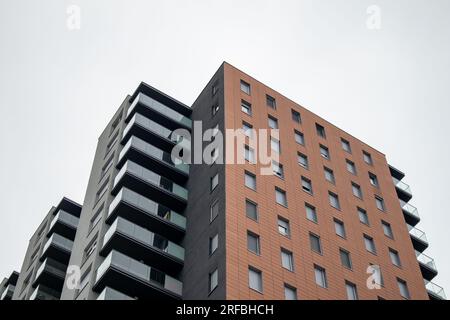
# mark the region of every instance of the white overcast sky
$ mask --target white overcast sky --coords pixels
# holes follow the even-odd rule
[[[406,172],[405,182],[411,185],[414,195],[411,203],[418,207],[423,221],[417,226],[426,232],[431,246],[425,253],[435,258],[440,274],[434,281],[450,291],[450,257],[448,253],[450,219],[448,189],[450,182],[449,157],[450,117],[450,0],[355,0],[231,1],[199,0],[183,1],[41,0],[0,0],[0,246],[0,277],[7,276],[14,269],[20,269],[29,239],[48,210],[65,195],[82,203],[99,134],[127,94],[132,93],[140,81],[144,81],[190,105],[222,62],[227,61],[386,154],[391,164]],[[66,25],[66,9],[72,3],[81,7],[81,29],[70,31]],[[381,30],[371,30],[366,27],[366,10],[371,4],[381,8]]]

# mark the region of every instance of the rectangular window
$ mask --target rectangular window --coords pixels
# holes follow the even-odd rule
[[[282,248],[281,251],[281,253],[282,267],[290,271],[294,271],[294,267],[293,256],[292,252]]]
[[[357,209],[358,215],[360,222],[366,225],[369,225],[369,219],[366,210],[363,209],[358,207]]]
[[[249,162],[250,163],[254,164],[255,162],[255,154],[254,149],[250,147],[247,145],[245,145],[244,150],[244,154],[245,160]]]
[[[383,231],[385,235],[386,236],[392,239],[394,238],[393,236],[393,232],[390,224],[384,221],[381,221],[382,225]]]
[[[297,300],[297,292],[296,288],[293,287],[289,285],[285,284],[284,287],[285,296],[285,300]]]
[[[322,254],[321,242],[320,237],[312,233],[309,234],[309,235],[311,250],[317,253]]]
[[[372,165],[373,163],[371,155],[367,152],[363,151],[363,158],[364,160],[367,164]]]
[[[251,116],[252,114],[252,109],[251,104],[245,101],[246,100],[241,100],[241,111]]]
[[[119,125],[122,118],[122,110],[120,113],[114,121],[111,126],[110,134],[108,135],[111,135],[118,126]]]
[[[118,129],[110,139],[106,147],[105,156],[106,157],[116,144],[118,140],[119,131]]]
[[[323,288],[327,288],[327,284],[326,273],[325,269],[317,265],[314,265],[315,279],[317,285]]]
[[[304,154],[300,153],[297,153],[298,162],[303,168],[308,169],[309,167],[308,157]]]
[[[253,174],[247,171],[245,171],[245,186],[253,190],[256,190],[256,176]]]
[[[326,138],[325,128],[321,125],[316,123],[316,131],[318,136],[324,138]]]
[[[101,181],[105,175],[106,175],[108,171],[112,166],[113,164],[114,154],[115,153],[111,154],[111,155],[103,166],[101,170],[101,172],[100,176],[99,181]]]
[[[244,132],[244,135],[250,138],[254,137],[253,136],[253,127],[252,125],[245,122],[243,122],[243,124],[242,128]]]
[[[301,179],[301,183],[303,191],[304,191],[310,194],[314,194],[313,193],[312,183],[311,180],[307,178],[302,176]]]
[[[355,163],[347,159],[346,158],[346,163],[347,171],[355,175],[356,175],[356,168]]]
[[[250,84],[242,80],[240,82],[240,87],[242,92],[246,93],[248,95],[252,94],[251,93],[251,89]]]
[[[262,272],[252,267],[249,267],[249,287],[252,289],[257,291],[261,293],[263,292],[263,285]]]
[[[329,192],[329,202],[332,207],[336,209],[340,210],[340,203],[338,195],[330,191]]]
[[[294,135],[296,143],[303,145],[305,145],[305,143],[304,134],[296,130],[294,130]]]
[[[247,244],[248,250],[258,255],[260,254],[260,237],[256,234],[249,231],[247,231]]]
[[[270,95],[266,95],[266,102],[267,106],[275,110],[276,108],[276,102],[275,98],[271,97]]]
[[[278,120],[275,118],[269,115],[268,118],[268,124],[269,128],[274,129],[278,129]]]
[[[215,269],[214,271],[209,274],[209,293],[211,293],[218,285],[218,269]]]
[[[109,177],[101,186],[97,192],[96,195],[95,199],[95,203],[96,205],[99,201],[107,191],[108,189]]]
[[[377,176],[374,174],[369,172],[369,180],[372,186],[377,187],[379,186]]]
[[[326,167],[324,167],[324,171],[325,179],[329,182],[333,184],[335,184],[335,179],[333,170],[330,169]]]
[[[283,165],[278,163],[274,161],[272,161],[272,167],[274,175],[278,176],[279,178],[284,179],[284,174]]]
[[[364,235],[364,241],[366,250],[374,254],[376,254],[376,249],[375,244],[373,238],[367,235]]]
[[[214,105],[211,107],[212,113],[213,118],[218,112],[220,108],[218,103]]]
[[[400,293],[402,297],[406,299],[410,299],[410,295],[408,287],[406,281],[405,281],[401,279],[397,278],[397,281]]]
[[[389,253],[391,261],[395,266],[400,267],[401,267],[401,263],[400,258],[398,251],[395,250],[391,248],[389,248]]]
[[[213,191],[217,186],[219,182],[219,175],[218,173],[216,174],[212,177],[211,176],[210,185],[210,190]]]
[[[350,282],[346,281],[346,288],[347,296],[348,300],[358,300],[357,288],[356,285]]]
[[[349,153],[351,153],[351,149],[350,142],[345,139],[341,138],[341,143],[343,150]]]
[[[210,222],[211,222],[218,216],[219,212],[219,201],[217,200],[211,205],[210,210]]]
[[[360,186],[357,184],[352,182],[352,189],[353,195],[361,199],[363,198],[362,190]]]
[[[80,284],[78,292],[81,292],[86,286],[89,282],[90,275],[91,271],[91,265],[90,265],[83,274],[80,279]]]
[[[289,221],[283,218],[279,217],[278,218],[278,230],[281,235],[289,237],[290,236],[290,232]]]
[[[104,207],[104,203],[102,203],[90,220],[89,232],[93,231],[92,230],[102,218],[102,214]]]
[[[320,145],[320,155],[324,158],[329,160],[330,158],[329,149],[326,147],[322,145]]]
[[[305,205],[306,215],[307,219],[316,223],[318,222],[318,220],[316,210],[312,205],[306,204]]]
[[[215,236],[209,238],[209,254],[211,255],[217,250],[218,246],[218,234],[213,235]]]
[[[379,197],[380,196],[375,196],[375,200],[377,208],[382,211],[385,211],[385,204],[383,198]]]
[[[258,217],[257,204],[247,199],[246,200],[246,216],[251,219],[257,221],[258,219]]]
[[[212,85],[212,96],[215,96],[219,89],[218,83],[216,83]]]
[[[276,202],[279,204],[283,206],[287,207],[287,199],[286,192],[283,190],[276,187],[275,186]]]
[[[351,269],[352,269],[352,264],[350,254],[347,250],[341,249],[339,250],[340,254],[340,257],[342,265],[343,266],[346,268]]]
[[[281,150],[280,141],[273,137],[271,137],[271,150],[272,150],[277,153],[281,153]]]
[[[345,239],[346,237],[345,227],[344,223],[340,220],[336,219],[334,219],[335,231],[337,235]]]
[[[301,119],[301,114],[298,112],[292,109],[291,110],[292,120],[295,122],[300,124],[302,120]]]

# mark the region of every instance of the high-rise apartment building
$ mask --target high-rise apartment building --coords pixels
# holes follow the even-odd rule
[[[438,274],[433,259],[423,253],[428,246],[425,234],[416,227],[420,219],[415,208],[408,202],[412,197],[410,189],[402,180],[405,174],[388,164],[385,155],[227,63],[223,63],[196,100],[190,107],[144,83],[125,99],[100,136],[81,212],[69,211],[79,219],[76,234],[60,234],[72,242],[70,258],[51,257],[59,263],[79,267],[79,285],[75,288],[58,283],[56,299],[150,299],[154,298],[201,299],[445,299],[444,290],[430,281]],[[35,261],[31,243],[17,284],[22,288],[13,294],[16,299],[36,297],[30,287],[24,295],[23,283],[32,269],[42,269],[51,260],[40,250]],[[258,141],[263,141],[258,129],[275,129],[279,133],[267,140],[266,146],[277,158],[269,163],[258,161]],[[177,144],[185,147],[180,157],[190,153],[193,159],[203,159],[203,153],[211,155],[213,163],[180,163],[171,158],[171,151]],[[220,161],[242,148],[245,160],[238,164],[224,164]],[[224,131],[241,129],[245,137],[243,145],[235,145],[235,139]],[[212,141],[219,141],[222,136],[226,147],[213,150],[208,148]],[[36,283],[37,276],[31,275],[34,290],[50,286],[50,282]],[[186,137],[176,129],[192,134],[191,144]],[[205,129],[213,129],[212,134],[202,139]],[[73,274],[66,273],[66,282],[72,279]],[[271,174],[262,173],[269,166]]]
[[[19,273],[15,271],[11,273],[11,274],[8,278],[4,278],[1,283],[0,286],[0,300],[12,300],[13,294],[14,294],[19,274]]]

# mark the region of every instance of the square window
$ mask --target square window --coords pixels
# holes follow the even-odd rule
[[[276,102],[275,98],[271,97],[270,95],[266,95],[266,102],[267,106],[273,109],[276,109]]]
[[[282,267],[290,271],[294,271],[294,267],[293,256],[292,252],[289,251],[282,248],[281,251],[281,253]]]
[[[281,205],[287,207],[287,198],[286,193],[285,191],[280,189],[276,187],[275,189],[276,197],[276,202]]]
[[[369,172],[369,178],[371,185],[375,186],[373,187],[377,187],[379,186],[377,176],[374,174]]]
[[[253,233],[249,231],[247,233],[247,244],[248,250],[258,255],[260,254],[260,237],[256,234]]]
[[[330,156],[328,148],[322,145],[320,145],[320,154],[323,158],[328,159],[330,159]]]
[[[254,267],[249,267],[249,287],[252,289],[257,291],[261,293],[263,292],[262,272],[257,269],[253,268]]]
[[[241,111],[251,116],[252,114],[252,109],[251,104],[245,101],[246,100],[241,100]]]
[[[217,250],[218,246],[218,234],[213,235],[215,236],[209,238],[209,254],[211,255]]]
[[[317,265],[315,265],[314,268],[315,276],[315,280],[317,285],[323,288],[327,288],[327,284],[326,273],[325,269]]]
[[[298,112],[292,109],[291,110],[292,120],[295,122],[300,124],[301,122],[301,114]]]
[[[247,199],[246,200],[246,216],[251,219],[257,221],[258,219],[258,217],[257,204]]]
[[[271,150],[273,150],[275,152],[280,154],[281,152],[281,150],[280,141],[273,137],[272,136],[270,140],[271,142]]]
[[[357,288],[356,285],[347,281],[346,282],[346,288],[347,296],[348,300],[358,300]]]
[[[400,267],[401,267],[401,263],[400,258],[398,251],[397,251],[393,249],[389,248],[389,253],[391,261],[395,266]]]
[[[340,249],[340,257],[342,265],[343,266],[346,268],[351,269],[352,269],[352,264],[350,254],[349,252],[343,249]]]
[[[301,165],[303,168],[308,169],[309,167],[308,157],[304,154],[301,153],[297,153],[297,157],[299,165]]]
[[[409,290],[407,284],[404,280],[397,278],[397,281],[400,293],[402,297],[406,299],[410,299],[410,295]]]
[[[341,139],[341,143],[343,150],[349,153],[351,153],[351,149],[350,142],[342,138]]]
[[[218,285],[218,271],[216,268],[214,271],[209,274],[209,292],[211,293]]]
[[[317,253],[322,254],[321,242],[320,237],[314,234],[310,233],[309,235],[310,241],[311,250]]]
[[[303,145],[305,145],[305,143],[304,134],[296,130],[294,130],[294,134],[296,143]]]
[[[307,219],[316,223],[318,222],[318,219],[315,207],[312,206],[308,204],[305,204],[306,215]]]
[[[285,284],[284,287],[285,296],[285,300],[297,300],[297,292],[296,288],[293,287],[289,285]]]
[[[324,167],[324,171],[325,179],[329,182],[333,184],[335,184],[335,179],[333,170],[330,169],[326,167]]]
[[[345,226],[343,222],[337,219],[334,219],[335,231],[337,235],[345,239],[346,237]]]
[[[375,196],[375,200],[377,208],[382,211],[385,211],[385,204],[383,198],[379,197],[380,196]]]
[[[211,178],[210,185],[210,190],[213,191],[217,186],[219,182],[219,177],[218,173],[216,174]]]
[[[356,175],[356,167],[354,163],[355,162],[349,161],[351,160],[346,159],[346,163],[347,171],[355,175]]]
[[[312,183],[311,180],[307,178],[302,176],[301,179],[301,183],[303,191],[304,191],[310,194],[314,194],[313,193]]]
[[[329,201],[331,206],[336,209],[340,210],[340,203],[338,195],[330,191],[329,192]]]
[[[318,136],[324,138],[326,138],[325,128],[323,126],[316,123],[316,131]]]
[[[358,215],[360,222],[364,224],[369,225],[369,219],[366,210],[363,209],[358,207],[357,209]]]
[[[256,190],[256,176],[253,174],[247,171],[245,171],[245,186],[253,190]]]
[[[250,95],[251,91],[251,89],[250,84],[242,80],[240,82],[240,87],[242,92],[247,93],[245,94]]]
[[[363,158],[366,163],[370,165],[374,164],[373,163],[372,158],[370,154],[364,151],[363,152]]]
[[[361,188],[358,184],[352,182],[352,189],[353,195],[361,199],[363,198],[363,196]]]
[[[390,224],[384,221],[382,221],[383,233],[384,231],[385,236],[386,236],[392,239],[394,238],[393,236],[393,232]]]
[[[290,232],[289,221],[280,217],[278,217],[278,230],[281,235],[289,237],[290,236]]]
[[[211,222],[218,216],[219,212],[219,204],[218,200],[211,205],[210,210],[210,222]]]
[[[364,241],[367,252],[368,251],[374,254],[376,254],[376,249],[374,241],[372,237],[365,235],[364,236]]]
[[[278,129],[278,120],[275,118],[271,116],[268,116],[268,124],[269,128],[274,129]]]

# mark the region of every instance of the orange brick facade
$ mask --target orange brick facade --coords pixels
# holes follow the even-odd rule
[[[259,176],[259,164],[225,165],[225,173],[226,295],[226,299],[285,299],[284,284],[296,288],[298,299],[348,299],[344,282],[349,281],[356,285],[359,299],[402,299],[397,282],[398,277],[406,282],[412,299],[429,299],[389,170],[385,155],[367,145],[225,62],[224,66],[225,125],[226,129],[241,128],[244,120],[256,129],[268,128],[268,114],[278,119],[281,145],[280,162],[284,168],[285,179],[274,176]],[[369,275],[365,272],[369,264],[380,265],[385,285],[380,289],[369,290],[365,284]],[[263,277],[263,293],[249,289],[248,271],[249,266],[259,269]],[[260,235],[260,256],[256,255],[247,249],[247,230]],[[293,252],[294,272],[283,269],[281,263],[281,247]],[[314,274],[314,264],[326,269],[328,288],[316,286]],[[246,218],[245,199],[253,200],[258,206],[259,222]],[[244,186],[244,169],[257,175],[257,188],[255,192]],[[277,225],[278,215],[289,220],[291,233],[289,238],[280,234]],[[309,232],[321,236],[322,254],[314,253],[310,247]],[[278,205],[275,200],[275,186],[286,191],[288,208]],[[351,253],[352,270],[342,266],[339,254],[340,247]],[[318,224],[306,219],[305,203],[315,206],[318,217]],[[334,217],[345,223],[346,240],[335,234]],[[373,238],[376,246],[376,254],[369,253],[364,246],[363,233]],[[313,196],[302,190],[300,181],[301,175],[311,180],[313,187]],[[402,267],[393,266],[389,255],[389,248],[398,250]],[[337,210],[329,204],[328,191],[338,194],[341,209]],[[305,169],[297,163],[297,151],[309,157],[309,170]],[[357,207],[365,209],[370,223],[369,227],[358,220]],[[391,223],[394,239],[384,236],[381,220]],[[352,192],[351,182],[361,185],[364,199],[356,198]],[[252,117],[241,111],[241,98],[252,104]],[[328,182],[324,176],[324,165],[334,171],[335,184]],[[381,196],[385,201],[386,212],[377,209],[375,202],[375,195]],[[305,145],[297,144],[294,138],[294,129],[304,133]],[[319,144],[328,147],[331,157],[329,161],[320,156]],[[346,170],[346,159],[354,161],[357,172],[355,176]],[[266,105],[266,93],[276,99],[276,111]],[[251,94],[247,95],[240,88],[240,79],[251,85]],[[301,125],[292,120],[291,108],[301,113]],[[379,188],[372,186],[369,180],[369,171],[378,177]],[[316,131],[316,122],[325,128],[326,138],[319,137]],[[341,145],[341,137],[351,144],[351,153],[344,151]],[[373,160],[372,166],[363,161],[363,151],[368,152]]]

